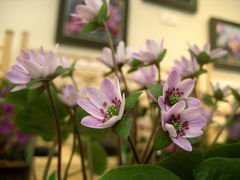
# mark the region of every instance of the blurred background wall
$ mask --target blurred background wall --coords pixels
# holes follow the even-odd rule
[[[165,41],[165,45],[168,50],[167,58],[165,59],[163,63],[166,67],[170,67],[174,59],[178,59],[182,55],[187,55],[187,47],[186,42],[195,43],[201,46],[208,41],[208,22],[210,17],[217,17],[231,21],[240,22],[240,0],[198,0],[198,8],[197,12],[193,14],[163,6],[159,4],[147,2],[142,0],[129,0],[128,27],[127,31],[128,37],[127,43],[132,48],[145,48],[145,40],[149,38],[159,40],[164,37]],[[32,48],[37,48],[42,45],[49,49],[54,47],[56,43],[55,40],[59,4],[59,0],[0,0],[0,34],[4,33],[6,29],[10,29],[14,31],[15,35],[14,38],[13,51],[11,61],[13,63],[17,54],[19,53],[20,39],[20,34],[24,31],[28,31],[30,34],[30,42],[29,46]],[[60,49],[68,52],[86,55],[97,56],[101,54],[100,49],[94,49],[82,46],[81,47],[67,46],[63,44],[60,44]],[[3,37],[1,35],[0,37],[1,42]]]

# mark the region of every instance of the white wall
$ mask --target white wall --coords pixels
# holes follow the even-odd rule
[[[128,34],[128,43],[131,48],[145,47],[145,41],[147,38],[158,39],[164,38],[168,52],[167,57],[164,62],[165,66],[171,66],[173,60],[184,54],[187,54],[186,50],[187,48],[186,42],[195,43],[201,45],[208,41],[208,19],[213,16],[237,22],[240,22],[240,0],[198,0],[198,9],[197,13],[193,14],[188,13],[174,9],[170,9],[159,4],[147,2],[142,0],[130,0]],[[55,43],[54,41],[55,37],[59,0],[0,0],[0,39],[2,42],[2,35],[6,29],[12,29],[15,33],[14,50],[14,54],[18,53],[20,44],[19,40],[21,32],[25,30],[29,31],[31,35],[30,42],[30,47],[36,48],[42,45],[48,48],[52,48]],[[96,56],[100,54],[100,50],[95,50],[87,48],[76,48],[76,47],[60,45],[60,48],[70,52],[74,52],[80,54]],[[169,16],[178,22],[174,25],[170,25],[162,20],[162,16]]]

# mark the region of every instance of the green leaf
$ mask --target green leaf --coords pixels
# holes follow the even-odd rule
[[[200,52],[202,53],[199,53],[197,57],[196,56],[198,64],[201,66],[203,66],[203,65],[208,63],[211,62],[210,56],[205,52]]]
[[[5,102],[7,101],[3,98],[0,98],[0,104],[4,103]]]
[[[147,86],[147,87],[151,93],[152,93],[155,98],[159,98],[157,97],[162,96],[163,92],[163,86],[156,84],[158,85],[151,85]]]
[[[232,88],[231,87],[231,91],[233,95],[236,100],[236,101],[240,102],[240,95],[237,90],[236,90]]]
[[[212,106],[212,108],[215,104],[212,96],[208,94],[206,94],[203,96],[203,100],[204,104],[209,105],[207,106]]]
[[[198,77],[203,74],[208,72],[206,71],[208,70],[203,69],[199,69],[201,70],[196,71],[193,76],[194,77]]]
[[[93,170],[94,174],[101,175],[106,170],[107,166],[107,154],[105,150],[99,143],[94,142],[90,145],[92,145],[92,155],[93,163],[92,161],[93,165],[92,163],[93,167]]]
[[[115,70],[111,70],[111,71],[104,73],[104,77],[106,77],[113,73],[114,71]]]
[[[30,88],[35,85],[42,81],[41,79],[34,79],[36,80],[32,80],[25,85],[27,86],[25,87]]]
[[[127,118],[124,118],[120,120],[110,129],[112,129],[112,133],[113,132],[117,135],[125,139],[128,137],[131,131],[131,123],[132,125],[131,119]]]
[[[192,152],[182,151],[178,151],[166,157],[156,164],[159,165],[161,167],[165,168],[174,173],[184,180],[194,180],[193,172],[194,168],[195,168],[203,161],[203,157],[202,153],[198,150],[193,150]]]
[[[45,88],[46,87],[42,86],[41,87],[34,89],[28,91],[27,98],[27,102],[29,102],[29,103],[33,101],[37,98],[44,92]]]
[[[140,92],[136,92],[126,98],[125,107],[125,111],[130,110],[134,105],[135,104],[142,93],[141,90]]]
[[[170,138],[168,133],[167,133],[161,129],[157,132],[157,134],[154,140],[154,150],[161,150],[165,148],[172,143],[172,142],[171,138]]]
[[[90,22],[84,26],[82,30],[79,32],[83,33],[87,33],[95,30],[100,27],[99,26],[98,22],[94,21],[93,21],[91,22]]]
[[[239,179],[240,175],[240,159],[216,158],[210,158],[200,163],[200,165],[196,168],[194,172],[194,176],[196,180],[235,180]]]
[[[108,7],[107,4],[106,0],[103,0],[103,3],[98,13],[97,20],[98,23],[100,24],[104,24],[107,20],[108,19],[107,12]]]
[[[188,137],[188,141],[192,144],[195,144],[200,142],[202,138],[202,136],[197,136],[199,137],[189,138]]]
[[[127,72],[129,73],[133,72],[137,70],[138,70],[138,68],[146,66],[145,65],[142,61],[135,59],[133,59],[131,63],[131,69]]]
[[[176,175],[170,171],[166,169],[159,167],[155,166],[141,165],[134,165],[132,166],[125,166],[117,168],[115,168],[109,171],[100,178],[100,180],[180,180],[180,178]]]
[[[240,143],[236,143],[232,144],[228,144],[220,145],[212,149],[207,152],[206,151],[205,158],[206,159],[214,157],[218,157],[233,158],[240,158]]]
[[[164,49],[162,53],[159,55],[157,59],[157,63],[159,63],[163,60],[166,55],[167,51],[167,49]]]
[[[56,180],[57,178],[57,171],[53,171],[55,172],[52,172],[50,176],[49,175],[48,180]]]
[[[55,123],[51,109],[51,108],[48,97],[46,92],[44,92],[41,96],[37,97],[33,102],[27,103],[27,101],[21,105],[21,108],[17,109],[16,116],[14,120],[16,125],[19,130],[28,134],[38,135],[45,139],[46,140],[52,140],[55,135]],[[53,98],[56,103],[56,105],[57,111],[61,121],[60,123],[62,127],[63,125],[63,121],[67,114],[66,110],[64,105],[60,102],[55,93],[53,93]]]

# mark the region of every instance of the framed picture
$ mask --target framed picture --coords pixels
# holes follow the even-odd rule
[[[197,9],[197,0],[146,0],[144,1],[149,1],[163,4],[164,5],[165,5],[176,8],[191,12],[195,12]]]
[[[214,48],[220,47],[223,48],[229,52],[226,56],[220,59],[215,63],[216,67],[226,68],[231,69],[240,70],[240,24],[237,23],[224,20],[215,18],[211,18],[210,21],[210,27],[209,31],[211,47]]]
[[[80,4],[84,4],[84,0],[60,0],[60,4],[59,11],[58,21],[56,37],[56,41],[59,43],[63,43],[73,45],[81,45],[95,47],[102,47],[107,45],[107,40],[106,35],[103,29],[99,29],[93,32],[87,33],[82,33],[79,31],[83,28],[83,24],[76,23],[77,19],[71,16],[71,13],[74,13],[76,6]],[[112,35],[115,46],[120,40],[126,41],[127,18],[128,4],[128,0],[111,0],[110,9],[112,15],[108,22],[108,26]]]

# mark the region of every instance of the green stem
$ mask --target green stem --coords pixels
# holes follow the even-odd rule
[[[71,75],[71,79],[74,86],[77,90],[79,90],[77,84],[76,79],[72,76]]]
[[[238,103],[233,107],[233,111],[231,112],[233,112],[230,116],[229,118],[224,125],[223,125],[213,141],[212,145],[210,146],[214,146],[222,133],[225,128],[229,126],[229,125],[232,121],[235,116],[236,112],[237,111],[239,107],[239,103]]]
[[[118,68],[117,63],[115,56],[115,51],[113,42],[110,32],[106,23],[104,23],[104,28],[108,39],[108,43],[112,53],[112,58],[114,66],[114,70],[117,77]]]
[[[156,64],[157,69],[158,73],[158,80],[160,84],[161,82],[161,71],[160,64]]]
[[[118,162],[121,167],[122,164],[122,157],[121,144],[121,139],[117,136],[116,135],[117,144],[117,148],[118,158],[119,162]]]
[[[123,73],[122,68],[119,68],[120,73],[125,87],[126,91],[126,95],[129,95],[129,91],[126,79]]]
[[[150,146],[151,145],[154,138],[159,128],[160,124],[161,117],[160,119],[161,113],[159,108],[158,111],[158,115],[156,117],[152,132],[151,133],[149,139],[145,148],[142,155],[141,162],[144,162],[145,161],[145,157],[149,150]]]
[[[73,140],[72,151],[70,155],[70,157],[65,170],[64,177],[64,178],[62,179],[67,180],[69,169],[71,165],[75,150],[76,146],[76,136],[77,135],[73,134]]]
[[[46,83],[46,87],[48,94],[48,95],[50,102],[51,107],[55,121],[56,128],[57,132],[58,151],[58,170],[57,174],[58,180],[61,180],[61,159],[62,147],[62,143],[61,139],[62,141],[61,135],[60,122],[57,111],[56,106],[53,99],[51,91],[49,82]]]
[[[138,154],[132,140],[130,136],[129,135],[128,140],[129,144],[132,150],[135,160],[137,164],[140,164],[140,160],[139,159]]]
[[[147,164],[149,161],[154,151],[154,149],[152,148],[145,161],[144,164]]]
[[[87,146],[88,158],[87,156],[88,160],[88,167],[90,171],[90,175],[89,179],[92,180],[93,180],[93,164],[92,160],[93,162],[92,157],[92,148],[90,147],[92,147],[91,143],[91,139],[90,136],[87,136],[86,139],[86,148]]]
[[[55,153],[55,149],[57,144],[57,138],[54,139],[56,140],[54,140],[51,148],[49,152],[48,157],[47,163],[45,167],[43,176],[42,180],[47,180],[48,176],[49,169],[52,161],[52,159]]]
[[[81,162],[83,174],[83,180],[86,180],[87,179],[86,170],[84,162],[84,158],[83,147],[81,139],[79,130],[78,126],[76,122],[76,108],[74,108],[74,111],[72,115],[71,113],[71,120],[73,124],[74,130],[75,133],[78,141],[79,146],[77,147],[79,147],[79,151],[81,158]]]

